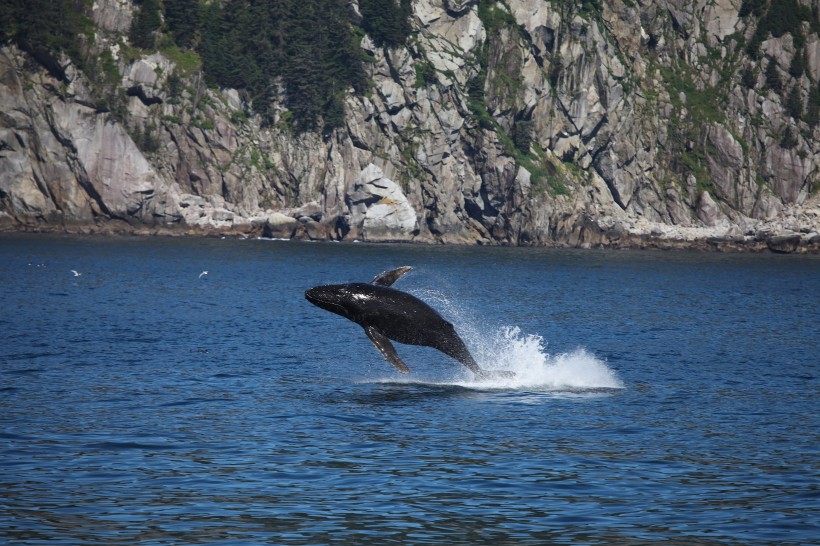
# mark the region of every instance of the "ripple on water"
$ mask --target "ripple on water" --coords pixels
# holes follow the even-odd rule
[[[0,355],[0,542],[17,543],[380,543],[812,543],[819,534],[817,478],[818,381],[816,259],[675,254],[613,253],[354,245],[303,245],[269,241],[34,238],[0,236],[0,284],[5,288]],[[456,327],[484,368],[516,372],[513,380],[476,381],[457,364],[433,350],[397,346],[413,373],[399,377],[354,324],[312,307],[303,300],[305,287],[332,282],[372,278],[374,273],[405,262],[417,266],[401,286],[432,303]],[[73,268],[84,272],[81,283],[65,277]],[[50,265],[34,271],[27,263]],[[208,269],[207,284],[197,277]]]

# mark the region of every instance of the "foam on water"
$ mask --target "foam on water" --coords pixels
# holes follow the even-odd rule
[[[385,383],[417,383],[443,386],[447,385],[484,390],[507,390],[537,392],[572,392],[579,393],[611,389],[623,389],[625,386],[608,364],[582,347],[570,352],[552,355],[546,352],[544,338],[533,334],[523,334],[519,327],[502,327],[492,336],[482,336],[473,331],[464,337],[479,365],[490,372],[490,377],[478,379],[462,367],[455,368],[452,376],[445,379],[426,380],[412,372],[409,376],[398,379],[394,376],[375,381]],[[512,372],[512,376],[491,373],[494,371]]]
[[[546,351],[543,338],[538,335],[522,333],[519,327],[501,327],[491,339],[468,339],[468,343],[477,347],[475,357],[483,368],[490,370],[501,370],[513,372],[513,377],[493,377],[489,379],[476,380],[471,384],[494,388],[524,388],[540,390],[576,390],[599,389],[619,389],[624,387],[623,383],[606,363],[583,348],[579,348],[571,352],[551,355]]]
[[[451,319],[481,367],[490,371],[505,371],[514,373],[511,378],[498,375],[482,379],[475,378],[468,372],[461,370],[445,384],[484,389],[508,389],[538,391],[583,391],[601,389],[621,389],[625,387],[613,369],[603,360],[583,348],[578,348],[570,352],[553,354],[547,353],[545,341],[541,335],[523,333],[518,326],[487,327],[483,324],[477,324],[469,311],[453,304],[446,296],[435,290],[420,290],[413,293],[439,309],[445,309],[444,315]]]

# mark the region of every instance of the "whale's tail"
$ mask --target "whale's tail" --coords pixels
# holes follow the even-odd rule
[[[450,324],[449,332],[439,338],[438,342],[434,347],[450,356],[458,361],[466,367],[480,380],[486,380],[502,378],[511,378],[515,376],[515,372],[504,370],[488,370],[481,368],[472,356],[467,347]]]

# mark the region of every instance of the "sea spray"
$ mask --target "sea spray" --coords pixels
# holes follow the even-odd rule
[[[514,377],[496,378],[475,382],[488,387],[522,388],[542,390],[566,390],[610,388],[615,389],[624,388],[623,384],[612,369],[603,361],[583,348],[579,348],[571,352],[551,355],[546,351],[544,339],[539,335],[522,333],[519,327],[504,326],[497,330],[494,336],[483,336],[475,341],[477,359],[482,367],[491,370],[504,370],[514,372]]]
[[[460,374],[451,378],[455,384],[487,388],[505,388],[554,391],[559,390],[620,389],[625,386],[608,364],[582,347],[569,352],[552,355],[547,352],[545,340],[540,335],[523,333],[518,326],[490,326],[480,323],[461,306],[455,305],[439,291],[423,290],[417,295],[443,311],[445,316],[449,317],[482,368],[489,370],[501,370],[513,372],[514,377],[492,377],[488,379],[464,381],[464,375]]]

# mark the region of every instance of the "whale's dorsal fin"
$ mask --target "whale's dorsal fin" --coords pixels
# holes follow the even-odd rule
[[[404,266],[392,270],[383,272],[376,276],[371,282],[371,284],[388,287],[390,286],[403,276],[411,271],[412,267],[408,266]]]
[[[391,342],[383,333],[373,326],[367,326],[364,328],[367,335],[386,360],[392,364],[401,373],[406,374],[410,371],[406,364],[400,358]]]

